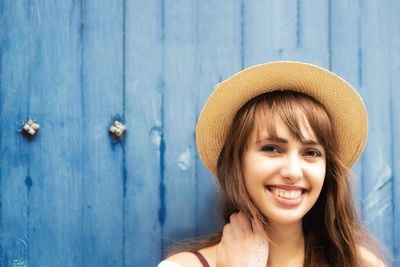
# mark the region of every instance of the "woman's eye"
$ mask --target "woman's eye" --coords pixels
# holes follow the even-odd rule
[[[309,149],[311,150],[307,150],[305,153],[305,156],[308,157],[320,157],[321,155],[322,154],[318,151],[314,149]]]
[[[266,152],[279,153],[279,149],[277,147],[269,145],[265,145],[267,146],[263,146],[261,149],[261,151]]]

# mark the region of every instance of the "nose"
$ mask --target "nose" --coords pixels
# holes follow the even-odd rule
[[[294,156],[290,156],[286,159],[286,163],[282,166],[281,171],[281,176],[289,183],[295,183],[295,182],[303,177],[303,171],[301,165],[301,159],[298,158],[297,155],[292,155]]]

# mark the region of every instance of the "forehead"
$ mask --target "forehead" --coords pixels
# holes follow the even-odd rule
[[[298,141],[309,140],[314,140],[318,142],[316,135],[304,113],[299,113],[294,116],[290,118],[285,117],[283,118],[278,114],[273,114],[270,112],[267,113],[263,112],[257,112],[255,115],[253,127],[251,136],[256,142],[267,137],[270,138],[281,138],[288,139],[293,138]]]

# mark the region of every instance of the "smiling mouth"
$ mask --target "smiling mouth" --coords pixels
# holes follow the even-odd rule
[[[276,196],[287,200],[293,200],[298,199],[302,196],[305,191],[308,191],[305,189],[299,189],[287,190],[280,188],[279,188],[272,186],[266,186],[266,187],[268,190],[269,191]]]

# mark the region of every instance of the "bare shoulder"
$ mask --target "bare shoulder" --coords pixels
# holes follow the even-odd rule
[[[359,248],[360,254],[363,259],[364,260],[370,264],[370,266],[379,267],[387,267],[387,265],[378,257],[372,252],[366,248],[362,246],[359,246]]]
[[[204,256],[204,257],[207,261],[211,267],[215,266],[216,264],[216,252],[218,244],[213,245],[208,247],[206,247],[198,251]]]
[[[194,254],[190,252],[181,252],[171,256],[166,259],[167,260],[175,262],[179,264],[183,267],[202,267],[202,265]]]
[[[183,267],[202,267],[201,263],[195,254],[190,252],[180,252],[169,257],[165,260],[172,261],[179,264]],[[216,265],[216,251],[217,245],[213,245],[213,246],[206,247],[199,250],[201,254],[206,260],[211,267],[215,267]]]

